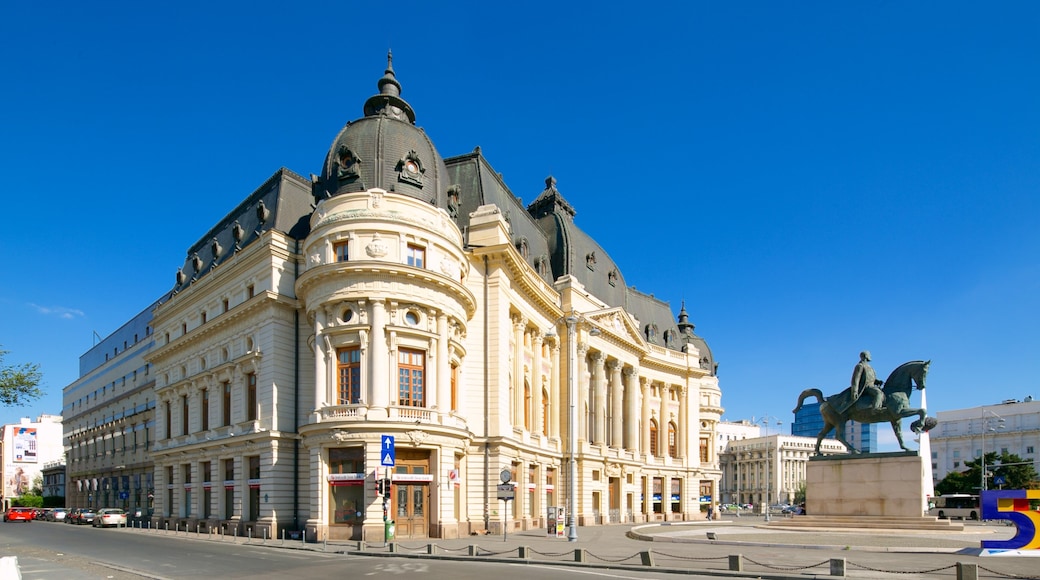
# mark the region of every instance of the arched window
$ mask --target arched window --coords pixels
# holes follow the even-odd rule
[[[673,458],[678,457],[677,450],[677,430],[674,422],[669,422],[668,427],[668,456]]]
[[[550,422],[550,397],[548,391],[543,388],[542,393],[542,433],[546,435],[550,434],[549,428]]]
[[[524,384],[523,417],[523,424],[525,429],[529,431],[532,429],[531,415],[532,397],[530,385],[525,378]]]
[[[650,451],[653,456],[659,456],[658,439],[658,426],[656,420],[651,419],[650,424]]]

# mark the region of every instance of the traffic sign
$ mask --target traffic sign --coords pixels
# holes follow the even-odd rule
[[[387,435],[382,435],[381,456],[381,465],[392,467],[395,465],[395,440],[393,436]]]
[[[515,499],[514,485],[510,483],[511,484],[501,484],[497,485],[497,499],[507,501]]]

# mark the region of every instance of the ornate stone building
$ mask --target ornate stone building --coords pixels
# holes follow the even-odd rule
[[[715,497],[720,473],[713,441],[722,410],[715,361],[682,308],[676,317],[665,302],[626,286],[621,270],[595,241],[575,225],[576,212],[549,177],[541,194],[525,208],[479,151],[443,159],[402,96],[393,68],[389,65],[359,119],[349,122],[334,139],[320,174],[307,179],[282,168],[190,247],[170,296],[153,310],[154,345],[146,355],[155,383],[155,440],[149,452],[154,464],[155,519],[172,526],[236,529],[240,535],[277,537],[285,530],[305,530],[307,538],[383,539],[384,500],[376,494],[376,480],[389,475],[393,481],[386,506],[399,538],[458,537],[480,530],[543,528],[548,508],[569,506],[573,489],[578,525],[702,518],[701,496]],[[495,490],[503,469],[517,485],[514,502],[499,502]],[[577,477],[570,481],[571,448]]]

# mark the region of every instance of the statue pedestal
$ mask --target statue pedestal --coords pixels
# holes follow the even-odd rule
[[[926,462],[915,452],[898,452],[849,455],[815,456],[808,461],[806,476],[806,514],[816,516],[924,517],[923,507],[926,503],[926,483],[931,481],[930,469],[925,471]]]

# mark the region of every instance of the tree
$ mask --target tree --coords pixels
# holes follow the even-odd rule
[[[39,387],[42,375],[37,364],[26,363],[21,365],[5,366],[4,358],[8,351],[0,350],[0,405],[7,406],[21,406],[41,397],[45,394]]]
[[[985,463],[988,476],[987,489],[1001,488],[1006,489],[1035,489],[1040,478],[1035,470],[1031,461],[1025,461],[1016,454],[990,452],[985,455]],[[982,486],[982,463],[980,459],[964,462],[965,471],[959,472],[951,472],[940,482],[936,486],[936,493],[941,494],[961,493],[978,494]],[[1005,483],[998,485],[993,485],[996,477],[1002,477]]]

